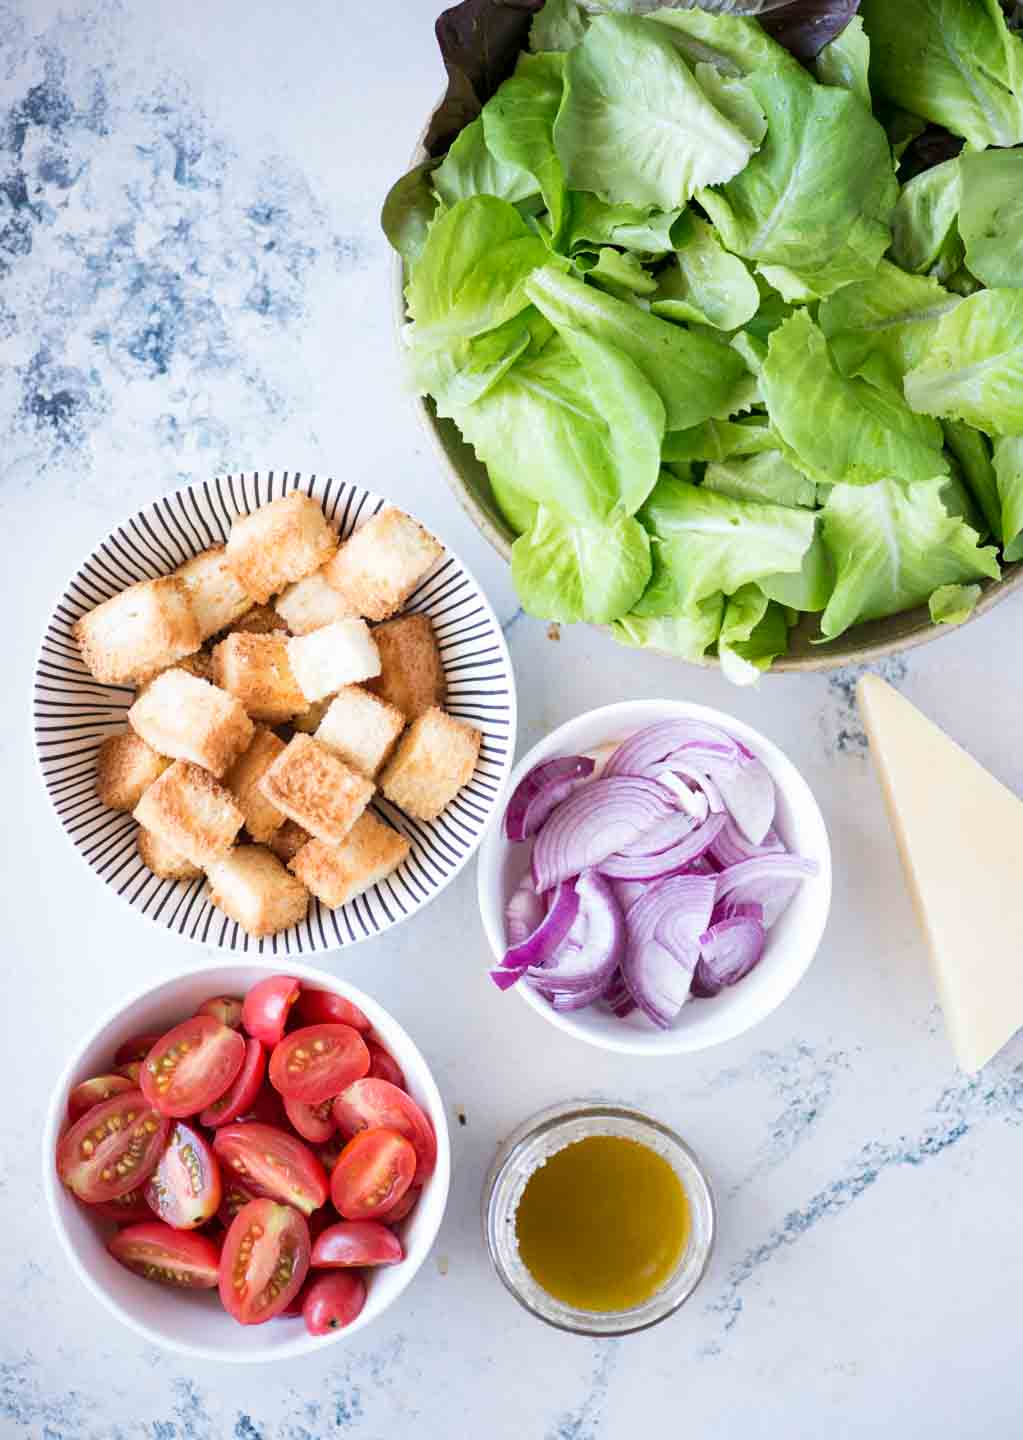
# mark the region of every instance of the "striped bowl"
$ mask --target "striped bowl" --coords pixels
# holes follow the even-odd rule
[[[105,808],[94,794],[96,750],[106,737],[124,728],[134,690],[95,682],[83,664],[71,628],[85,612],[136,581],[168,574],[203,549],[226,542],[232,520],[296,488],[318,500],[344,539],[387,502],[371,492],[330,478],[272,471],[222,476],[164,496],[120,525],[88,556],[64,589],[43,637],[34,675],[34,741],[45,787],[66,835],[93,872],[139,914],[189,940],[233,952],[304,955],[333,950],[379,934],[413,915],[449,884],[471,858],[502,798],[515,747],[516,699],[511,664],[500,626],[480,587],[458,557],[448,549],[412,595],[406,609],[423,613],[432,619],[447,675],[447,710],[475,725],[484,736],[475,775],[435,822],[416,821],[379,796],[373,806],[413,844],[408,858],[392,876],[333,912],[313,899],[305,921],[275,936],[254,940],[212,906],[205,880],[174,881],[157,878],[141,863],[136,850],[137,825],[130,815]]]

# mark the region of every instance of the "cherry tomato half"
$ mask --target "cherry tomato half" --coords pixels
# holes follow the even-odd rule
[[[119,1077],[127,1079],[132,1088],[138,1088],[140,1084],[140,1078],[143,1062],[139,1060],[135,1060],[116,1066],[116,1072]]]
[[[243,1001],[237,997],[220,995],[212,997],[202,1003],[197,1009],[196,1014],[201,1015],[208,1015],[232,1029],[241,1029]]]
[[[372,1028],[369,1019],[354,1003],[331,991],[302,987],[296,1006],[296,1012],[304,1025],[340,1023],[348,1025],[361,1032],[367,1032]]]
[[[131,1062],[144,1060],[149,1051],[161,1037],[160,1032],[137,1035],[122,1043],[115,1052],[114,1059],[115,1068],[125,1065]]]
[[[216,1245],[209,1237],[178,1231],[159,1221],[152,1221],[130,1225],[116,1233],[107,1244],[108,1251],[118,1262],[142,1277],[160,1283],[186,1289],[213,1288],[218,1284],[220,1254]]]
[[[377,1218],[381,1223],[390,1226],[395,1226],[407,1217],[418,1203],[422,1190],[414,1184],[398,1202],[385,1211],[378,1213]]]
[[[206,1140],[194,1129],[179,1121],[173,1126],[167,1146],[146,1186],[146,1198],[152,1209],[159,1218],[176,1229],[191,1230],[203,1224],[215,1214],[221,1202],[222,1184],[219,1163]]]
[[[308,1271],[311,1247],[306,1221],[294,1208],[263,1198],[251,1202],[240,1211],[232,1223],[224,1242],[220,1268],[219,1286],[222,1304],[234,1318],[244,1325],[263,1323],[282,1311],[300,1289]]]
[[[195,1016],[168,1031],[147,1054],[140,1077],[141,1088],[148,1101],[162,1113],[175,1118],[193,1116],[221,1097],[233,1083],[245,1059],[246,1047],[243,1036],[207,1016]]]
[[[71,1091],[68,1101],[68,1118],[72,1124],[95,1105],[134,1088],[130,1080],[123,1076],[115,1074],[95,1077],[80,1083]]]
[[[333,1103],[331,1097],[314,1106],[303,1101],[286,1098],[283,1103],[288,1120],[301,1137],[315,1144],[322,1144],[329,1140],[336,1130],[336,1124],[333,1115]]]
[[[140,1186],[124,1195],[109,1201],[94,1204],[89,1207],[91,1213],[100,1215],[121,1225],[144,1221],[152,1221],[153,1212],[146,1198],[144,1187]]]
[[[311,1263],[315,1267],[334,1268],[400,1264],[405,1255],[400,1241],[388,1227],[374,1220],[352,1221],[344,1220],[327,1227],[316,1239],[313,1246]]]
[[[314,1335],[326,1334],[351,1324],[362,1310],[366,1297],[366,1286],[361,1276],[350,1271],[340,1270],[325,1275],[315,1276],[308,1287],[303,1304],[302,1313],[308,1332]]]
[[[214,1137],[214,1151],[232,1181],[241,1180],[245,1187],[264,1197],[272,1198],[294,1206],[307,1216],[326,1202],[328,1194],[328,1181],[322,1166],[310,1148],[295,1137],[276,1127],[256,1122],[244,1122],[221,1127]]]
[[[293,977],[280,975],[271,977],[259,982],[248,991],[243,1003],[242,1024],[248,1035],[271,1048],[282,1039],[291,1007],[299,997],[299,981]]]
[[[315,1104],[334,1097],[351,1084],[368,1073],[370,1062],[369,1052],[360,1034],[350,1026],[342,1024],[326,1024],[301,1028],[290,1033],[275,1047],[270,1057],[269,1076],[272,1085],[285,1097]]]
[[[243,1062],[234,1080],[220,1098],[204,1108],[199,1116],[200,1124],[208,1128],[215,1128],[235,1120],[253,1106],[262,1087],[266,1069],[265,1051],[258,1040],[246,1040]]]
[[[384,1129],[374,1129],[360,1133],[348,1142],[331,1174],[330,1192],[333,1205],[345,1220],[362,1220],[374,1218],[396,1205],[410,1187],[416,1171],[416,1155],[411,1143],[396,1132]]]
[[[431,1123],[419,1106],[403,1091],[390,1082],[380,1079],[364,1078],[347,1087],[334,1102],[335,1119],[342,1134],[353,1135],[364,1129],[380,1127],[395,1131],[409,1140],[415,1149],[417,1160],[417,1183],[421,1184],[434,1171],[437,1155],[437,1144]]]
[[[233,1178],[228,1170],[222,1169],[222,1198],[217,1213],[218,1220],[224,1227],[229,1228],[235,1217],[244,1206],[260,1196],[239,1181]]]
[[[370,1067],[368,1073],[369,1077],[387,1081],[403,1091],[406,1087],[404,1075],[394,1058],[377,1042],[371,1039],[366,1041],[370,1056]]]
[[[146,1180],[157,1164],[169,1134],[170,1122],[151,1107],[139,1090],[128,1090],[91,1109],[63,1134],[57,1148],[56,1163],[60,1178],[80,1199],[90,1203],[105,1202],[126,1194]]]

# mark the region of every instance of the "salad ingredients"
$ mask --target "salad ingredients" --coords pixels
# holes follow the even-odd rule
[[[148,1204],[158,1217],[174,1229],[190,1230],[202,1225],[216,1214],[222,1200],[222,1184],[219,1164],[209,1144],[196,1129],[179,1121],[174,1126],[156,1168],[147,1182],[145,1193]]]
[[[299,982],[293,977],[281,976],[270,977],[256,984],[245,997],[242,1014],[242,1025],[248,1035],[269,1047],[273,1047],[282,1040],[291,1007],[297,1002],[300,992]]]
[[[365,1304],[366,1288],[364,1280],[356,1273],[346,1270],[339,1270],[314,1277],[305,1293],[301,1312],[308,1331],[314,1335],[325,1334],[351,1324],[357,1317]]]
[[[176,1027],[156,1042],[145,1058],[140,1074],[140,1087],[147,1100],[164,1115],[180,1118],[194,1114],[217,1101],[231,1087],[246,1059],[245,1041],[241,1035],[209,1016],[195,1016]]]
[[[225,1237],[219,1270],[219,1286],[221,1301],[230,1314],[243,1325],[262,1323],[280,1313],[298,1292],[308,1272],[311,1248],[308,1226],[305,1219],[293,1208],[264,1198],[251,1201],[238,1212]]]
[[[416,1154],[408,1140],[396,1132],[378,1128],[361,1132],[348,1141],[330,1175],[330,1194],[333,1205],[345,1219],[355,1221],[370,1219],[393,1208],[402,1198],[410,1187],[416,1171]]]
[[[276,1126],[250,1121],[221,1127],[214,1138],[214,1151],[223,1166],[230,1170],[258,1195],[270,1197],[293,1206],[308,1216],[325,1202],[328,1190],[325,1172],[314,1154],[305,1143]]]
[[[326,1024],[305,1027],[293,1031],[275,1046],[269,1064],[269,1079],[275,1089],[287,1099],[297,1100],[313,1105],[329,1100],[348,1085],[366,1074],[370,1064],[369,1051],[359,1033],[346,1024]]]
[[[266,1057],[264,1049],[258,1040],[250,1039],[246,1045],[243,1062],[235,1078],[227,1090],[215,1101],[202,1110],[199,1117],[201,1124],[209,1129],[228,1123],[250,1112],[261,1091],[266,1071]]]
[[[352,1136],[364,1130],[384,1129],[394,1131],[411,1142],[416,1158],[415,1183],[421,1186],[434,1170],[437,1158],[436,1137],[428,1117],[406,1092],[386,1080],[367,1078],[354,1082],[334,1102],[335,1119],[342,1134]]]
[[[184,1289],[214,1289],[218,1283],[220,1267],[220,1253],[216,1244],[207,1236],[183,1232],[159,1221],[152,1220],[121,1228],[110,1240],[107,1248],[115,1260],[147,1280]]]
[[[62,1135],[57,1149],[56,1164],[61,1180],[80,1199],[89,1203],[112,1201],[127,1194],[144,1182],[156,1167],[170,1132],[170,1121],[151,1106],[139,1090],[133,1089],[118,1094],[90,1109]]]
[[[1001,517],[1008,491],[994,463],[994,447],[1022,436],[1023,84],[1020,44],[997,0],[790,0],[753,19],[684,3],[463,0],[437,28],[452,85],[426,140],[431,158],[391,192],[383,220],[406,265],[407,347],[414,382],[487,466],[495,502],[515,536],[511,570],[525,610],[550,619],[610,624],[618,640],[698,660],[715,650],[729,679],[748,685],[789,649],[789,630],[802,619],[826,642],[859,624],[927,605],[937,623],[959,623],[1016,552]],[[558,811],[557,768],[508,813],[509,839],[546,833],[545,814]],[[563,757],[564,786],[582,780]]]
[[[387,1226],[373,1220],[342,1221],[327,1228],[318,1236],[313,1247],[312,1262],[317,1267],[336,1268],[369,1265],[390,1265],[400,1263],[405,1256],[400,1240]]]

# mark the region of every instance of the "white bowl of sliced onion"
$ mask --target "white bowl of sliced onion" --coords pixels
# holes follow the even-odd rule
[[[497,963],[491,974],[499,990],[515,989],[533,1009],[564,1031],[605,1049],[634,1054],[692,1053],[735,1038],[769,1016],[793,990],[813,960],[826,925],[831,895],[831,856],[826,827],[811,789],[789,759],[768,739],[733,717],[700,705],[668,700],[623,702],[586,713],[556,729],[528,753],[513,773],[504,821],[490,830],[480,851],[478,883],[482,919]]]

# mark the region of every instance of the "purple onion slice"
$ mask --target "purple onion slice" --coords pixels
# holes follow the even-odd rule
[[[595,760],[587,756],[554,757],[534,767],[518,784],[510,799],[504,818],[504,833],[511,842],[522,842],[538,832],[550,814],[576,787],[579,783],[594,772]]]
[[[610,855],[635,841],[643,832],[672,812],[674,806],[664,789],[651,780],[633,777],[600,778],[579,789],[555,808],[536,837],[532,857],[534,887],[540,892],[596,866]]]

